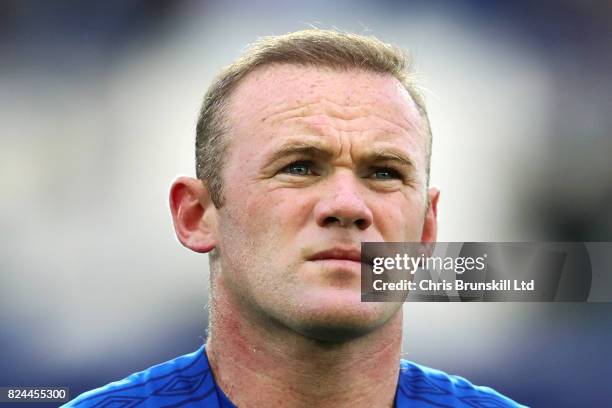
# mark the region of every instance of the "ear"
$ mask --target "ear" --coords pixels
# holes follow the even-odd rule
[[[428,206],[425,217],[422,234],[421,242],[436,242],[437,236],[437,205],[440,193],[438,189],[434,187],[430,187],[428,191]]]
[[[170,192],[170,206],[175,230],[178,240],[186,247],[196,252],[203,253],[207,253],[216,247],[217,243],[216,237],[217,227],[217,213],[207,188],[201,180],[189,177],[180,177],[173,182]]]

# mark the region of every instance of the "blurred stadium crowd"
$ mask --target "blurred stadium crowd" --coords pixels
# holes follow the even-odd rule
[[[101,2],[6,0],[0,2],[0,344],[0,385],[68,385],[74,395],[197,348],[206,336],[207,259],[182,249],[174,238],[167,205],[167,190],[176,174],[193,174],[194,124],[203,93],[215,73],[258,36],[284,33],[313,25],[371,34],[410,50],[426,90],[434,135],[432,182],[441,187],[440,241],[612,241],[612,3],[604,1],[396,1],[278,2],[273,1],[115,0]],[[407,304],[404,354],[409,358],[494,387],[521,402],[535,406],[594,406],[610,400],[612,321],[610,304]]]

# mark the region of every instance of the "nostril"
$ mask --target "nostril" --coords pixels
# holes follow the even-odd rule
[[[361,231],[367,229],[370,224],[368,221],[362,218],[353,221],[349,220],[345,220],[342,218],[331,216],[327,216],[323,222],[323,226],[327,226],[337,224],[342,227],[348,227],[352,224],[356,225]]]
[[[368,227],[369,223],[365,220],[364,219],[360,219],[355,222],[355,223],[359,229],[364,230]]]
[[[325,226],[330,225],[336,223],[341,224],[340,220],[338,218],[331,216],[329,216],[324,219],[324,224]]]

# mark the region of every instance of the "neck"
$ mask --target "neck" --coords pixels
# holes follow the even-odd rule
[[[334,343],[310,339],[276,323],[264,324],[259,320],[244,317],[238,303],[221,283],[215,285],[211,302],[211,330],[207,345],[207,354],[217,383],[237,406],[262,407],[278,406],[291,407],[335,407],[340,406],[363,407],[392,407],[398,379],[401,344],[402,320],[401,309],[384,325],[370,333],[351,340]]]

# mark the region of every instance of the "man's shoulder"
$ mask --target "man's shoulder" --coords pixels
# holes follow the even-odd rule
[[[417,407],[421,406],[426,407],[484,407],[523,407],[523,406],[497,392],[491,388],[475,385],[463,377],[448,374],[442,371],[424,366],[402,359],[400,365],[400,372],[396,396],[396,407],[400,408],[404,406]]]
[[[164,406],[186,407],[190,404],[204,404],[208,398],[217,400],[215,385],[205,352],[204,347],[192,353],[184,355],[133,374],[120,381],[113,382],[102,387],[83,393],[63,407],[75,407],[79,408],[100,407]]]

